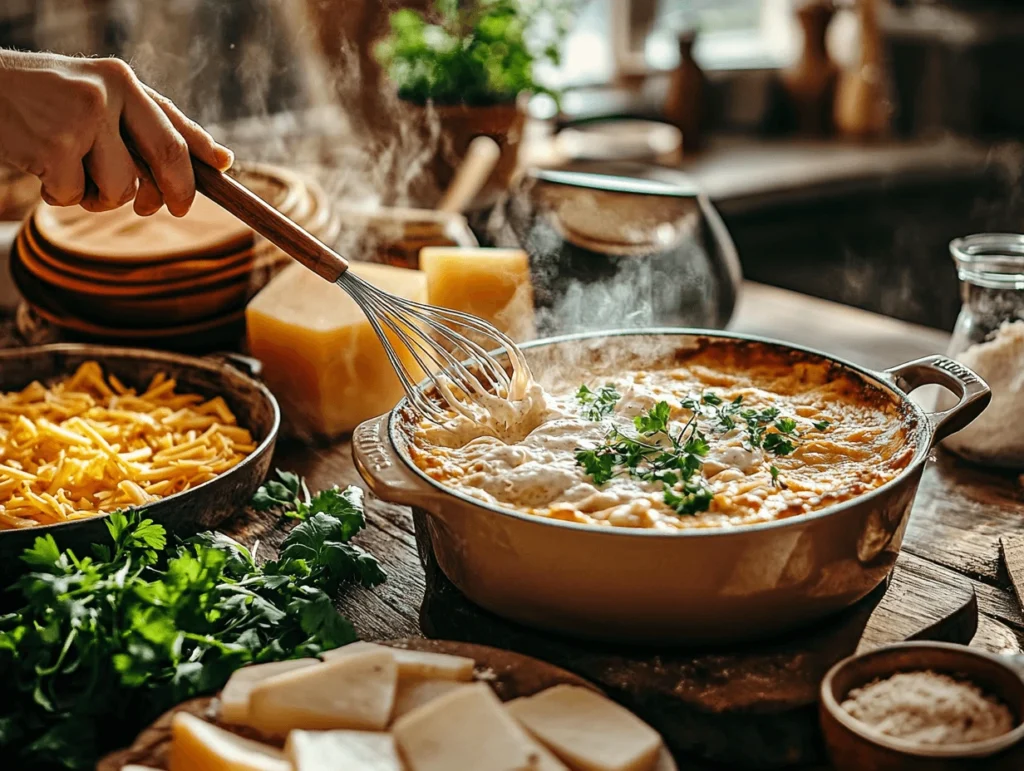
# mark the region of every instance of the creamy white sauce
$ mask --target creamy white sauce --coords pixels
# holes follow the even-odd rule
[[[594,391],[609,383],[621,395],[612,412],[601,420],[592,420],[577,399],[574,387],[553,394],[532,382],[517,400],[501,400],[481,415],[458,415],[443,425],[420,424],[413,439],[423,468],[442,483],[488,503],[535,514],[591,524],[670,529],[697,526],[729,527],[804,512],[827,505],[838,494],[873,487],[893,474],[888,462],[903,442],[900,425],[877,408],[847,400],[836,402],[837,387],[825,382],[800,382],[798,393],[784,396],[757,387],[748,379],[694,366],[687,370],[637,371],[587,384]],[[727,402],[742,395],[742,407],[758,410],[771,406],[796,422],[796,451],[782,456],[752,445],[747,427],[738,417],[734,428],[726,430],[706,408],[694,421],[710,443],[699,472],[714,495],[709,511],[681,516],[665,503],[665,487],[661,481],[639,479],[624,471],[597,485],[575,458],[577,451],[600,448],[614,430],[631,437],[639,436],[633,420],[665,400],[671,407],[668,432],[677,437],[694,416],[681,402],[710,391]],[[668,435],[643,436],[643,441],[671,447]],[[832,426],[826,430],[814,427],[823,418]]]

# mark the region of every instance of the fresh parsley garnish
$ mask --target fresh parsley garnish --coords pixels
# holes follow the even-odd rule
[[[655,406],[646,413],[638,415],[634,418],[634,424],[638,432],[647,435],[666,432],[670,418],[670,407],[668,403],[664,401],[659,401]]]
[[[612,385],[608,384],[598,389],[596,393],[592,391],[585,385],[581,385],[576,394],[576,399],[581,407],[581,414],[586,418],[595,422],[600,421],[612,413],[621,396]]]
[[[255,495],[253,505],[265,509],[280,507],[283,514],[301,520],[282,541],[279,558],[258,564],[255,553],[223,534],[208,532],[186,539],[169,541],[164,527],[135,513],[113,513],[106,522],[110,542],[94,544],[90,556],[60,549],[50,535],[39,537],[21,558],[31,570],[14,585],[15,609],[0,621],[0,753],[19,770],[39,767],[92,768],[100,754],[125,743],[162,712],[185,699],[217,691],[235,669],[250,663],[311,656],[357,639],[352,626],[334,605],[347,586],[375,587],[386,577],[376,559],[349,541],[364,525],[361,491],[356,488],[323,490],[312,497],[298,476],[281,472]]]
[[[684,483],[680,492],[667,485],[665,486],[663,496],[664,503],[670,507],[679,515],[691,515],[708,510],[713,500],[713,493],[704,483],[691,481]]]
[[[821,420],[813,423],[814,428],[822,432],[828,429],[831,424],[829,420]]]
[[[631,437],[613,428],[606,438],[605,443],[594,449],[578,449],[575,456],[577,464],[582,467],[595,484],[604,484],[619,474],[626,474],[637,479],[662,483],[664,502],[679,515],[691,515],[709,509],[713,494],[700,474],[702,459],[709,451],[708,439],[697,427],[693,419],[673,435],[669,427],[671,408],[667,402],[661,401],[645,413],[635,417],[634,424],[639,436]]]

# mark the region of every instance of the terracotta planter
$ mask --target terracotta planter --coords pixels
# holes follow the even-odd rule
[[[470,206],[470,210],[482,208],[493,203],[508,186],[516,170],[525,122],[525,98],[514,102],[482,107],[462,105],[431,105],[423,106],[407,103],[410,116],[428,141],[436,142],[436,153],[426,169],[436,191],[434,199],[417,202],[422,206],[433,208],[452,180],[456,169],[464,158],[471,141],[481,135],[491,137],[499,146],[500,156],[488,180]]]

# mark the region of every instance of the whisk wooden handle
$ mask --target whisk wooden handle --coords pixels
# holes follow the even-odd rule
[[[348,262],[342,257],[262,199],[235,180],[198,159],[192,158],[197,190],[225,209],[294,259],[326,280],[334,282],[348,269]]]

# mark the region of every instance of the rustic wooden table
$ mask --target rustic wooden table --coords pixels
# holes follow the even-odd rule
[[[599,683],[622,702],[646,715],[680,753],[680,763],[692,769],[777,768],[796,761],[804,771],[823,771],[814,704],[817,680],[832,662],[858,647],[856,641],[842,641],[845,633],[826,626],[795,637],[797,644],[763,647],[738,659],[708,654],[654,655],[605,648],[589,650],[507,624],[474,609],[429,565],[427,577],[419,559],[411,511],[367,496],[367,529],[360,542],[381,560],[389,579],[374,591],[353,590],[340,605],[365,640],[428,636],[425,627],[435,636],[488,643],[544,658]],[[1000,554],[1000,537],[1024,533],[1024,495],[1017,475],[970,468],[938,449],[925,470],[893,581],[865,631],[852,630],[866,647],[907,638],[938,618],[958,619],[936,637],[967,642],[977,606],[977,632],[971,644],[991,651],[1020,653],[1024,647],[1024,618]],[[947,334],[778,289],[747,283],[731,329],[817,348],[876,370],[946,350]],[[276,453],[276,466],[304,474],[311,488],[362,483],[352,461],[349,441],[319,447],[283,442]],[[271,515],[245,516],[225,528],[241,541],[277,545],[286,525]],[[773,691],[773,707],[753,720],[745,705],[766,695],[765,687]],[[716,758],[718,764],[690,756],[695,746],[704,758]]]
[[[970,468],[939,449],[924,474],[903,548],[910,565],[931,576],[951,570],[965,577],[975,588],[981,613],[974,645],[991,650],[1020,652],[1024,646],[1024,619],[1000,556],[999,536],[1024,533],[1024,494],[1016,475]],[[760,285],[747,284],[731,328],[812,347],[876,369],[945,350],[948,338],[944,333],[907,324],[851,308]],[[345,599],[343,608],[364,638],[377,639],[423,635],[418,617],[426,583],[417,553],[410,510],[367,497],[368,527],[361,542],[380,558],[389,576],[386,584],[370,592],[355,591]],[[278,450],[275,465],[304,474],[312,488],[362,483],[352,461],[349,442],[319,447],[283,442]],[[239,520],[232,529],[235,535],[249,543],[257,537],[271,545],[281,538],[280,523],[272,516],[254,520]]]

